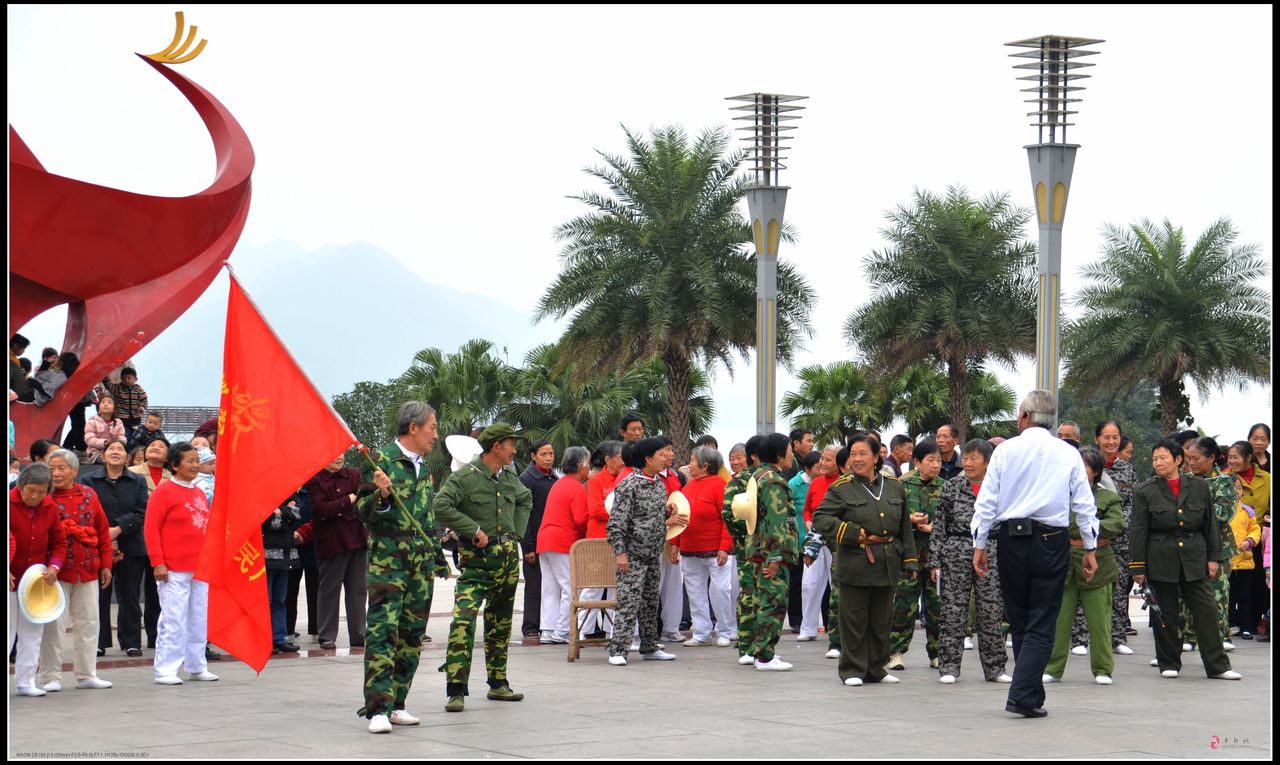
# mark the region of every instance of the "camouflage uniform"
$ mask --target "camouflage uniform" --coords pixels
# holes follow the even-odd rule
[[[754,570],[755,585],[753,638],[747,652],[759,662],[768,662],[774,658],[774,648],[782,635],[783,621],[787,615],[789,566],[797,564],[799,558],[793,494],[775,466],[768,465],[758,469],[754,475],[758,488],[756,532],[745,538],[744,553]],[[781,562],[773,579],[765,578],[765,569],[774,562]]]
[[[994,536],[988,539],[987,548],[989,571],[986,577],[978,577],[973,567],[974,546],[970,527],[976,499],[970,480],[963,473],[945,482],[939,498],[929,552],[929,566],[941,568],[940,599],[939,674],[959,677],[970,595],[976,592],[977,610],[976,628],[981,662],[985,678],[991,680],[1004,673],[1007,660],[1004,638],[1001,633],[1004,604],[999,584],[998,549]]]
[[[618,576],[617,597],[618,603],[613,633],[608,648],[609,656],[625,656],[631,643],[637,618],[639,622],[639,645],[641,654],[653,654],[657,649],[657,639],[661,628],[659,609],[660,560],[666,539],[667,491],[662,481],[635,471],[622,480],[614,490],[614,504],[606,527],[608,540],[616,555],[627,554],[628,570]]]
[[[1240,552],[1231,525],[1237,504],[1233,478],[1221,472],[1215,467],[1209,475],[1204,477],[1209,486],[1213,501],[1215,518],[1219,523],[1223,549],[1223,555],[1218,578],[1209,580],[1209,587],[1212,592],[1218,609],[1219,621],[1224,642],[1229,640],[1230,573],[1232,558]],[[1195,643],[1194,619],[1184,600],[1181,614],[1183,623],[1182,639],[1183,643]]]
[[[938,655],[939,618],[941,603],[937,586],[929,576],[904,577],[898,583],[894,605],[890,649],[891,654],[903,654],[908,652],[919,613],[919,606],[922,588],[925,600],[926,646],[928,658],[935,659]],[[945,481],[938,476],[926,483],[915,474],[900,481],[905,494],[907,514],[924,513],[931,525],[935,519],[937,503]],[[913,533],[922,568],[929,566],[927,554],[931,534],[916,529]]]
[[[439,669],[447,674],[446,696],[467,696],[477,617],[481,606],[485,607],[484,647],[488,684],[492,690],[507,686],[507,653],[512,631],[512,617],[520,568],[519,542],[525,531],[532,508],[532,494],[513,471],[504,467],[495,475],[481,455],[448,477],[436,496],[436,512],[442,525],[455,531],[459,538],[459,566],[461,573],[455,588],[455,603],[445,662]],[[483,548],[475,547],[472,540],[479,530],[485,530],[489,543]]]
[[[435,522],[431,501],[432,479],[424,464],[417,472],[413,462],[395,442],[369,455],[376,466],[390,478],[392,495],[384,502],[378,490],[367,491],[372,484],[374,467],[366,465],[362,477],[362,496],[357,500],[356,511],[369,533],[367,632],[364,659],[365,670],[364,705],[356,714],[368,718],[403,708],[417,668],[433,587],[433,575],[447,578],[450,572],[438,540],[433,537]]]
[[[753,472],[748,468],[741,471],[732,477],[726,486],[722,516],[732,540],[738,575],[737,619],[738,627],[738,640],[737,644],[739,656],[749,655],[754,637],[755,617],[755,608],[754,599],[756,594],[755,567],[745,556],[745,545],[747,530],[745,522],[734,518],[732,511],[733,497],[745,491]]]
[[[1112,631],[1111,629],[1113,647],[1127,642],[1126,627],[1128,623],[1129,593],[1133,585],[1129,562],[1129,532],[1133,503],[1133,491],[1138,483],[1136,470],[1131,463],[1118,459],[1103,470],[1111,478],[1121,499],[1124,519],[1124,532],[1113,541],[1119,574],[1113,598]],[[1084,645],[1088,643],[1088,633],[1082,608],[1077,608],[1072,634],[1072,645]]]

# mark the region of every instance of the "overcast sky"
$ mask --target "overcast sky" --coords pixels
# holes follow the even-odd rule
[[[559,267],[552,228],[586,209],[566,196],[597,187],[581,171],[600,151],[623,152],[623,131],[678,123],[693,132],[731,122],[726,96],[757,91],[807,95],[784,184],[791,186],[786,215],[801,237],[780,253],[807,273],[820,299],[812,319],[816,332],[796,367],[850,357],[840,329],[848,313],[871,297],[860,271],[863,257],[883,244],[884,211],[909,200],[912,190],[964,185],[975,195],[1007,190],[1020,205],[1033,206],[1025,146],[1036,139],[1005,42],[1047,34],[1102,38],[1069,140],[1080,145],[1064,232],[1064,298],[1080,287],[1079,268],[1099,255],[1101,224],[1169,218],[1192,238],[1223,214],[1272,261],[1273,43],[1271,6],[1034,6],[461,7],[189,6],[8,6],[8,119],[50,171],[135,192],[180,196],[203,189],[212,177],[214,157],[208,134],[179,92],[130,54],[158,52],[170,43],[176,9],[210,41],[203,55],[179,70],[220,98],[246,129],[257,153],[252,207],[242,242],[258,245],[282,238],[312,248],[364,239],[388,251],[427,280],[531,310]],[[1192,400],[1196,424],[1234,441],[1255,421],[1271,421],[1270,386]],[[716,382],[719,438],[734,441],[754,431],[754,359]],[[1030,361],[1013,370],[995,370],[1021,397],[1035,382]],[[61,338],[60,321],[45,317],[36,334]],[[795,384],[784,372],[780,391]]]

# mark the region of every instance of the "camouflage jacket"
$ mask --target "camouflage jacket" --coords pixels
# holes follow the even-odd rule
[[[834,543],[835,552],[835,579],[840,583],[863,587],[883,587],[896,586],[906,571],[917,571],[919,567],[910,520],[906,512],[902,485],[898,481],[878,475],[871,485],[851,475],[846,475],[834,482],[813,514],[813,530]],[[888,540],[884,542],[868,541],[867,537],[879,537]]]
[[[1111,464],[1105,467],[1104,471],[1113,481],[1116,487],[1116,492],[1121,498],[1126,531],[1129,525],[1133,506],[1133,492],[1139,482],[1136,470],[1131,463],[1118,459]]]
[[[370,566],[392,567],[412,554],[421,555],[432,561],[438,575],[448,576],[448,567],[439,541],[435,536],[435,519],[432,507],[432,481],[430,473],[424,464],[416,476],[413,463],[396,442],[392,443],[369,455],[375,465],[391,479],[391,495],[384,501],[376,488],[372,488],[374,468],[366,463],[361,473],[361,491],[356,503],[356,512],[369,532]]]
[[[915,513],[924,513],[927,517],[927,523],[932,525],[935,519],[937,504],[945,481],[938,476],[927,482],[921,479],[918,473],[913,474],[900,480],[904,492],[908,517]],[[921,531],[917,528],[913,529],[916,548],[923,565],[927,565],[927,555],[931,533]]]
[[[515,472],[505,467],[496,474],[484,463],[482,456],[477,456],[468,464],[448,476],[436,496],[435,505],[436,514],[443,525],[457,532],[461,544],[466,547],[481,528],[488,537],[496,539],[506,537],[523,538],[532,509],[532,493],[519,479]]]
[[[606,528],[608,541],[617,555],[626,554],[630,560],[656,561],[662,553],[666,537],[667,500],[668,496],[665,485],[660,479],[648,477],[638,471],[628,475],[615,488],[613,506]]]
[[[948,558],[971,557],[973,550],[973,538],[970,524],[974,513],[976,498],[970,481],[963,473],[944,482],[936,507],[934,523],[929,545],[929,567],[944,566]],[[995,537],[994,533],[988,540],[989,546]]]
[[[726,486],[722,511],[722,516],[732,539],[734,547],[734,553],[739,559],[743,559],[744,546],[747,535],[746,522],[735,519],[732,512],[733,497],[745,491],[748,481],[752,476],[752,472],[749,468],[743,470],[732,476]]]
[[[1223,544],[1223,561],[1229,561],[1240,552],[1231,527],[1231,522],[1236,512],[1237,499],[1232,475],[1222,473],[1215,467],[1210,475],[1203,477],[1209,486],[1214,506],[1213,514],[1219,524],[1221,537]]]
[[[791,488],[775,466],[768,465],[757,470],[754,476],[758,487],[756,532],[745,539],[744,553],[748,559],[762,561],[766,566],[776,560],[791,564],[799,562],[799,545],[796,527],[794,500]]]

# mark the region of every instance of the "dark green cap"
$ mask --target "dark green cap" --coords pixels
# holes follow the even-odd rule
[[[521,436],[511,425],[501,422],[497,422],[484,429],[479,435],[478,440],[486,451],[495,444],[507,438],[517,438]]]

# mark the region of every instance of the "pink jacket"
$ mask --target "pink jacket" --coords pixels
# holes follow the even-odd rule
[[[113,419],[109,424],[99,415],[95,415],[85,424],[86,462],[100,462],[102,454],[108,441],[118,439],[123,440],[125,435],[124,423],[119,419]]]

